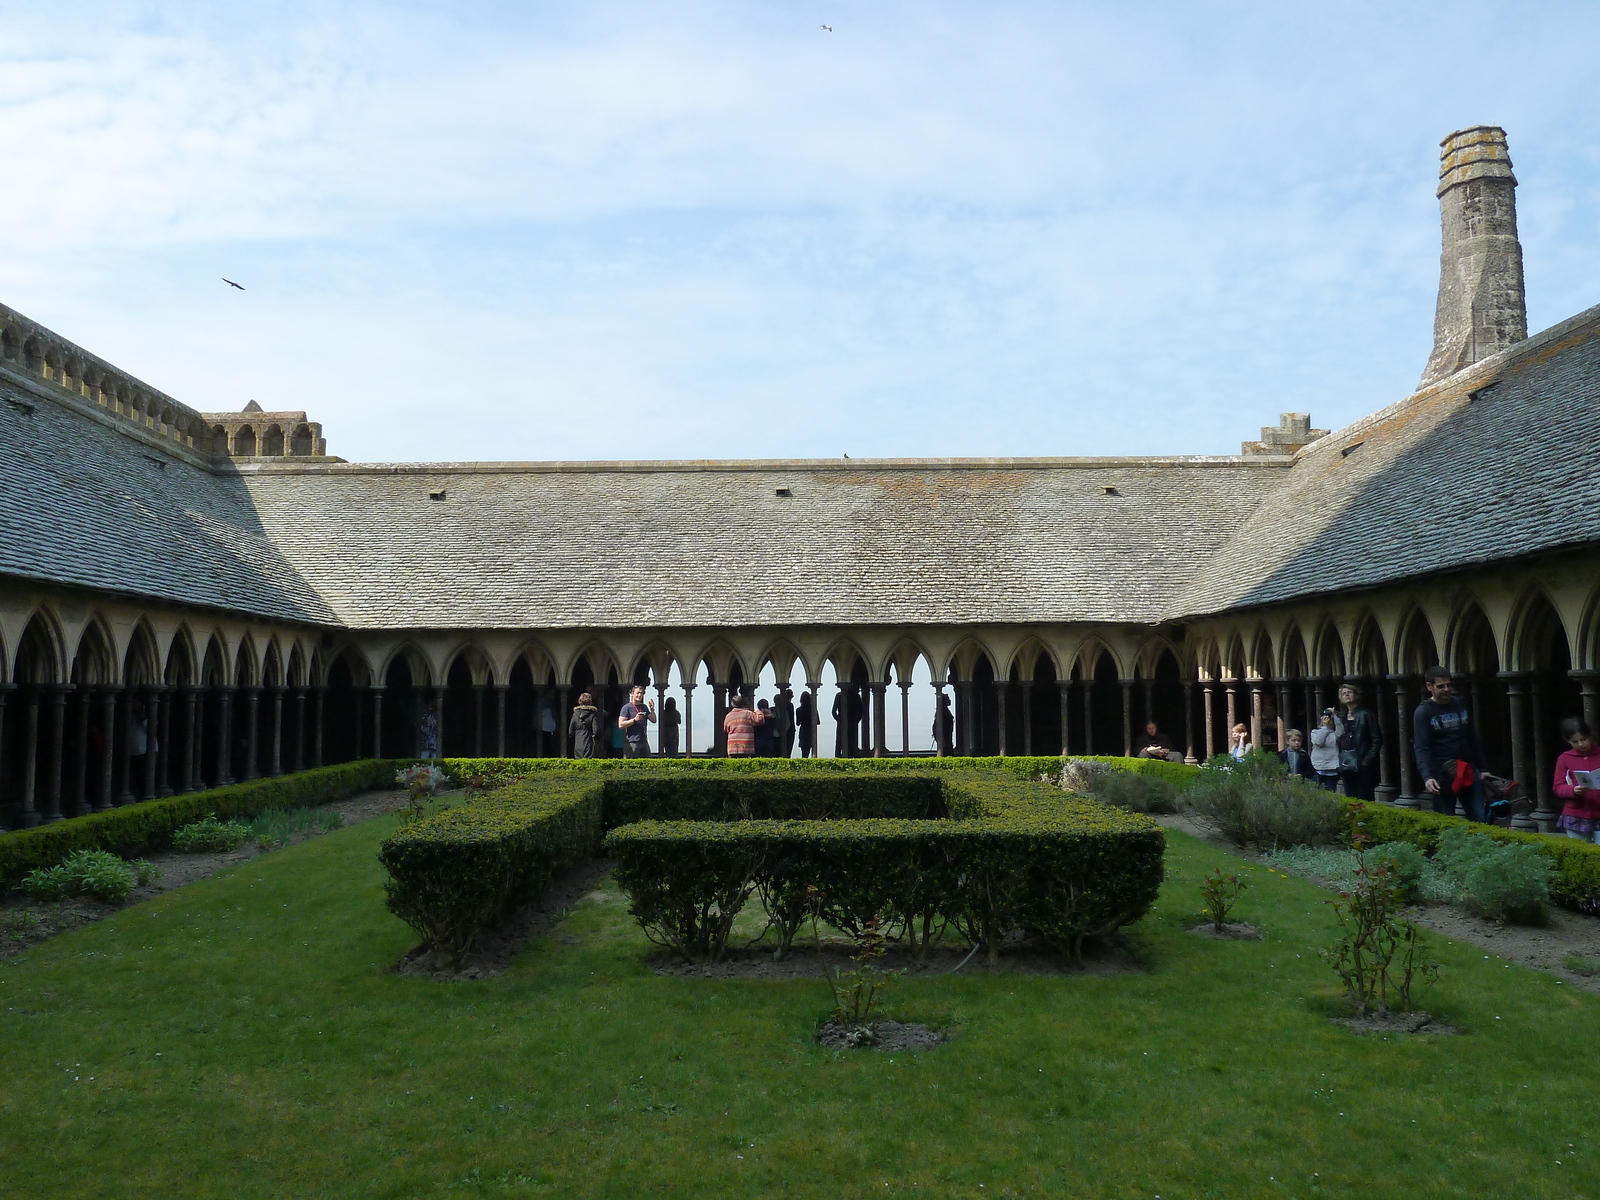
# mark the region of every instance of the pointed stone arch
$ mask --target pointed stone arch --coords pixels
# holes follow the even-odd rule
[[[159,683],[162,678],[163,670],[154,634],[147,620],[141,618],[135,627],[123,657],[122,679],[127,686],[149,686]]]
[[[192,632],[186,623],[178,627],[168,648],[162,678],[168,686],[192,686],[199,682],[199,661],[196,655]]]
[[[65,641],[58,621],[49,609],[42,606],[33,611],[19,639],[13,666],[15,682],[36,684],[64,682],[68,671],[64,650]]]
[[[1312,652],[1312,658],[1317,676],[1333,681],[1341,679],[1347,674],[1346,657],[1344,642],[1337,625],[1330,617],[1324,614],[1317,623]]]

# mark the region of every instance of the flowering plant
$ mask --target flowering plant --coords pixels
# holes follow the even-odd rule
[[[396,781],[406,790],[413,815],[419,815],[426,802],[438,791],[450,782],[449,777],[438,767],[420,763],[397,772]]]

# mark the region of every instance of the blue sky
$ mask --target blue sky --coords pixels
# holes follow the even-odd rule
[[[1437,270],[1436,143],[1452,129],[1483,122],[1506,126],[1516,167],[1533,329],[1600,302],[1600,109],[1594,102],[1600,7],[1590,4],[906,4],[832,0],[821,3],[663,4],[0,4],[0,117],[7,167],[0,203],[0,298],[199,409],[304,408],[324,423],[332,452],[357,460],[1226,453],[1289,409],[1336,427],[1410,392],[1428,354]]]

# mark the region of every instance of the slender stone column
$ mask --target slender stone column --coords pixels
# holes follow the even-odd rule
[[[1259,749],[1263,745],[1261,740],[1263,711],[1262,698],[1262,686],[1259,677],[1251,677],[1247,680],[1250,699],[1250,739],[1252,746]]]
[[[1032,693],[1033,681],[1028,679],[1020,680],[1023,741],[1022,752],[1024,756],[1033,756],[1033,714]]]
[[[261,687],[251,686],[243,689],[246,701],[246,757],[244,767],[246,781],[259,778],[260,706]]]
[[[382,715],[383,697],[385,685],[373,684],[368,689],[372,697],[372,744],[373,750],[372,757],[378,759],[383,758],[382,747],[382,732],[383,724]]]
[[[1008,755],[1008,710],[1007,700],[1010,689],[1010,681],[1005,679],[996,680],[998,742],[997,747],[999,756],[1004,757]]]
[[[1432,807],[1433,801],[1431,795],[1425,793],[1417,777],[1414,753],[1409,751],[1412,710],[1416,707],[1411,704],[1411,688],[1413,677],[1403,674],[1395,674],[1388,677],[1393,690],[1397,734],[1395,749],[1399,790],[1393,801],[1396,806],[1406,808]],[[1448,781],[1440,780],[1441,787],[1448,787]]]
[[[1185,762],[1192,765],[1196,764],[1198,760],[1195,752],[1194,691],[1195,685],[1191,682],[1184,682],[1183,687],[1184,696],[1185,740]]]
[[[1093,731],[1093,694],[1094,682],[1092,676],[1087,676],[1080,681],[1083,695],[1084,756],[1091,756],[1095,754]]]
[[[125,685],[121,697],[121,722],[122,730],[121,749],[117,756],[117,789],[115,803],[119,806],[134,802],[136,798],[132,789],[132,758],[131,751],[136,689]]]
[[[1153,677],[1139,680],[1142,685],[1143,712],[1143,722],[1151,722],[1155,720],[1154,691],[1155,681]],[[1139,738],[1142,742],[1142,732]]]
[[[144,721],[146,733],[146,748],[143,779],[140,786],[140,801],[149,801],[157,796],[158,767],[163,750],[160,740],[159,717],[159,701],[162,690],[161,685],[149,685],[143,689],[144,699]]]
[[[197,718],[199,691],[194,685],[184,685],[181,689],[184,731],[184,752],[180,761],[178,791],[185,793],[196,790],[197,758],[196,749],[199,744],[199,724]]]
[[[1590,670],[1571,670],[1568,675],[1579,682],[1581,690],[1582,715],[1585,722],[1591,730],[1600,733],[1600,671]]]
[[[1313,679],[1314,691],[1314,710],[1320,720],[1320,713],[1331,704],[1328,691],[1332,681],[1329,676],[1320,676]]]
[[[473,735],[473,757],[478,758],[483,758],[484,699],[487,685],[474,683],[473,688],[474,712]],[[443,747],[441,742],[441,753]]]
[[[1069,753],[1070,711],[1070,698],[1072,686],[1070,678],[1057,680],[1060,700],[1060,732],[1061,750],[1064,756]]]
[[[682,756],[689,759],[693,754],[692,745],[693,741],[692,730],[692,698],[696,685],[692,680],[685,678],[682,683],[684,695],[684,706],[680,736]],[[820,683],[812,684],[813,704],[813,721],[817,719],[817,711],[820,695]],[[815,730],[813,729],[813,747],[816,754]]]
[[[270,687],[269,694],[271,725],[268,774],[272,777],[282,776],[282,725],[284,689],[281,685]]]
[[[21,744],[21,789],[18,822],[21,827],[27,828],[37,826],[40,822],[36,799],[40,688],[36,685],[29,690],[23,703],[23,718]]]
[[[8,682],[0,681],[0,795],[4,795],[11,765],[6,758],[5,753],[4,724],[6,700],[9,693],[14,690],[15,685]]]
[[[973,757],[978,756],[979,746],[979,732],[972,680],[957,680],[955,684],[958,710],[958,727],[964,740],[958,748],[964,756]]]
[[[1123,757],[1133,757],[1132,694],[1134,680],[1120,679],[1122,694],[1123,741]]]
[[[1205,754],[1201,757],[1203,762],[1216,753],[1215,724],[1215,706],[1216,684],[1215,680],[1207,679],[1202,683]]]
[[[1525,795],[1537,795],[1537,783],[1531,778],[1527,739],[1527,686],[1528,674],[1524,672],[1501,672],[1498,676],[1506,682],[1513,762],[1512,767],[1515,778],[1522,784]],[[1536,822],[1526,815],[1513,816],[1512,827],[1532,831],[1538,828]]]
[[[494,687],[496,699],[496,756],[500,758],[506,757],[506,709],[509,684],[496,683]],[[536,702],[534,719],[536,727],[542,727],[542,713]]]
[[[72,684],[51,684],[44,687],[44,699],[46,707],[46,735],[45,776],[42,800],[42,819],[46,824],[63,819],[62,806],[62,784],[65,747],[65,712],[67,696],[72,689]]]
[[[1546,717],[1546,690],[1544,680],[1539,674],[1530,677],[1531,725],[1537,805],[1532,817],[1540,832],[1548,834],[1557,832],[1561,806],[1556,801],[1551,788],[1553,777],[1553,764],[1549,755],[1550,739],[1547,732]]]
[[[234,784],[232,729],[234,713],[234,697],[237,689],[231,685],[220,685],[214,689],[219,699],[217,786]]]
[[[198,789],[206,786],[203,761],[206,731],[206,706],[210,689],[202,685],[197,685],[195,689],[195,710],[192,737],[189,747],[191,770],[190,778],[194,787]]]
[[[1285,749],[1287,732],[1292,725],[1290,709],[1290,682],[1287,678],[1279,677],[1274,680],[1276,695],[1276,704],[1277,745],[1279,750]],[[1305,749],[1309,750],[1309,734]]]
[[[294,721],[295,731],[291,769],[296,772],[304,770],[306,765],[305,750],[307,719],[307,689],[303,686],[294,688],[293,698],[295,709],[295,717]]]
[[[94,811],[106,811],[113,807],[115,800],[115,746],[117,689],[112,684],[100,687],[101,720],[102,740],[100,770],[100,785],[94,805]]]
[[[558,704],[557,717],[558,757],[565,759],[569,757],[569,722],[571,714],[569,702],[570,688],[564,685],[556,689]]]
[[[1232,740],[1234,728],[1238,723],[1238,679],[1226,679],[1224,683],[1226,728],[1224,732],[1224,738],[1227,752],[1232,753]]]
[[[730,688],[726,685],[712,680],[713,705],[714,703],[711,753],[717,757],[726,757],[726,734],[723,723],[728,711]],[[841,728],[848,730],[849,725],[846,699],[845,708],[841,715]]]
[[[68,810],[69,815],[78,816],[91,811],[88,796],[88,771],[90,752],[90,730],[93,700],[93,686],[88,684],[79,684],[76,691],[74,744],[76,751],[72,765],[72,777]],[[0,695],[0,705],[4,696]]]
[[[152,750],[154,759],[156,780],[155,795],[165,798],[174,794],[171,778],[171,765],[173,758],[173,745],[171,712],[174,687],[167,685],[158,688],[154,701],[159,718],[156,722],[159,732],[158,739]]]
[[[872,756],[878,758],[885,757],[886,729],[886,701],[887,681],[870,683],[869,687],[872,701],[873,743]]]
[[[912,684],[908,681],[897,681],[901,694],[902,756],[910,756],[911,752],[910,741],[909,701],[909,694]]]
[[[445,689],[441,686],[434,686],[431,690],[431,703],[435,718],[436,739],[435,758],[444,757],[445,735],[445,707],[444,703]],[[419,714],[418,729],[419,743],[421,738],[420,712]],[[424,748],[419,744],[418,752],[419,756]]]
[[[313,732],[312,767],[319,767],[324,764],[324,726],[325,710],[324,699],[327,687],[324,683],[313,686]],[[359,704],[358,702],[356,728],[357,741],[359,742]],[[359,744],[355,751],[359,757]]]

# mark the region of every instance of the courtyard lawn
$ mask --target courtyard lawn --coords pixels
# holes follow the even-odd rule
[[[1325,891],[1259,868],[1235,916],[1267,928],[1262,943],[1223,943],[1193,937],[1200,875],[1229,857],[1178,833],[1169,834],[1168,881],[1158,908],[1130,932],[1146,969],[1115,975],[954,975],[904,983],[891,1003],[896,1015],[954,1026],[954,1042],[920,1055],[822,1051],[810,1034],[828,1004],[822,982],[659,978],[643,962],[648,948],[614,889],[584,903],[500,979],[444,984],[387,972],[415,938],[384,910],[376,848],[396,818],[376,819],[247,863],[0,962],[0,1194],[85,1197],[754,1196],[1307,1197],[1599,1197],[1600,1000],[1462,945],[1439,946],[1445,977],[1427,1005],[1464,1030],[1458,1037],[1361,1037],[1333,1023],[1334,977],[1314,954],[1333,937]]]

